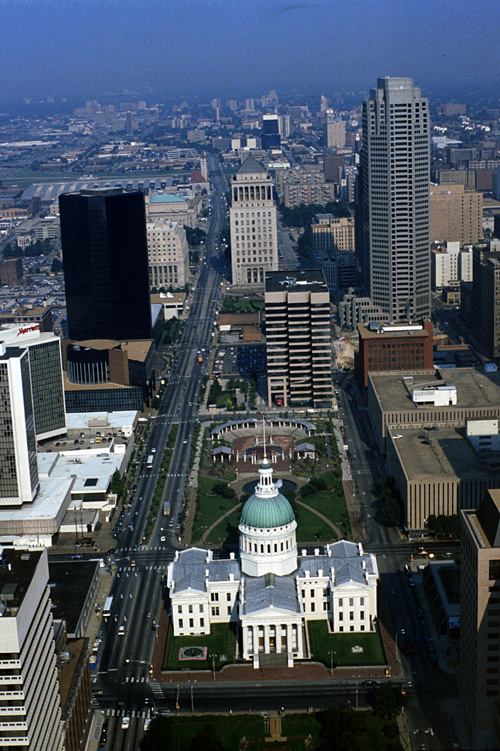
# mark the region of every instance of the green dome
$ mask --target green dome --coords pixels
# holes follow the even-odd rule
[[[246,501],[241,516],[240,523],[245,526],[259,528],[278,528],[289,524],[294,521],[294,515],[289,501],[280,492],[278,494],[269,498],[265,498],[259,497],[254,494]]]

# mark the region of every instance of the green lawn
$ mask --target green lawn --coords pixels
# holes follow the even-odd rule
[[[238,502],[238,498],[225,498],[212,492],[213,486],[222,480],[219,478],[209,478],[200,476],[198,480],[198,488],[197,505],[192,534],[192,541],[197,542],[201,537],[205,531],[210,526],[225,513],[235,506]]]
[[[320,475],[327,484],[329,490],[316,492],[299,499],[304,503],[318,511],[324,515],[340,528],[345,537],[350,537],[352,532],[349,519],[340,473],[338,470],[331,470]]]
[[[381,640],[378,631],[373,633],[361,633],[329,634],[326,621],[309,621],[307,625],[308,629],[312,658],[322,662],[329,668],[331,664],[331,657],[330,652],[335,652],[333,659],[338,666],[385,665],[385,659]],[[363,653],[353,653],[351,648],[358,645],[363,648]]]
[[[310,511],[295,503],[291,503],[297,523],[296,538],[298,543],[320,543],[336,541],[337,537],[333,529],[320,518]]]
[[[212,624],[211,633],[203,636],[182,636],[174,637],[170,628],[164,660],[164,670],[212,670],[213,662],[211,655],[215,655],[215,670],[220,669],[221,665],[234,662],[236,653],[236,638],[234,624]],[[185,647],[207,647],[209,657],[205,660],[185,660],[179,661],[178,657],[180,648]]]
[[[239,535],[238,526],[242,511],[242,505],[240,504],[232,513],[218,524],[207,538],[207,543],[215,545],[226,543],[229,544],[237,544],[239,541]]]
[[[271,743],[265,720],[262,715],[250,714],[219,715],[157,716],[152,722],[149,730],[144,736],[141,743],[141,751],[188,751],[194,738],[196,748],[207,747],[224,749],[224,751],[240,751],[241,741],[245,737],[247,751],[263,751],[263,749],[276,749],[282,751],[302,751],[306,748],[305,740],[309,735],[312,740],[312,749],[321,748],[323,723],[327,721],[327,713],[302,714],[286,714],[282,720],[282,734],[286,741]],[[360,747],[368,749],[375,748],[379,751],[396,751],[402,748],[398,742],[398,733],[396,724],[392,721],[374,716],[371,710],[357,713],[352,709],[347,711],[359,727]],[[191,697],[189,684],[180,687],[178,698],[180,710],[184,712],[191,712]],[[196,691],[194,691],[194,708],[196,712]]]

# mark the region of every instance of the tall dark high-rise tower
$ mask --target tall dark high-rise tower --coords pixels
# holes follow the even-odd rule
[[[76,340],[103,339],[126,340],[152,338],[152,329],[148,269],[148,256],[144,197],[141,191],[126,191],[121,189],[85,190],[78,193],[62,194],[59,199],[69,338]]]
[[[377,86],[363,105],[363,142],[360,161],[360,175],[358,188],[357,245],[361,252],[365,288],[375,304],[380,306],[389,316],[391,321],[419,320],[430,316],[430,222],[429,199],[430,164],[430,126],[428,101],[421,96],[420,89],[413,86],[412,78],[378,78]]]

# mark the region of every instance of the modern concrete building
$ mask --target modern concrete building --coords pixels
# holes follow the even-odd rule
[[[273,194],[272,179],[263,166],[250,155],[241,165],[231,180],[231,196],[230,219],[232,278],[233,285],[256,285],[263,286],[266,273],[278,270],[277,217],[277,212]]]
[[[65,400],[67,412],[80,412],[130,410],[142,411],[144,403],[148,404],[155,387],[155,356],[156,350],[154,340],[150,339],[145,340],[121,341],[99,339],[75,342],[63,339],[62,346]]]
[[[412,78],[386,78],[378,79],[377,85],[363,105],[362,125],[363,129],[363,143],[360,158],[360,176],[358,196],[358,236],[356,243],[361,255],[365,289],[374,304],[380,306],[393,322],[421,320],[430,316],[430,218],[429,214],[430,128],[428,100],[421,97],[420,88],[414,87]]]
[[[475,334],[487,357],[495,358],[500,356],[500,250],[489,250],[485,247],[480,246],[473,249],[472,309],[472,320]]]
[[[333,110],[327,109],[326,112],[325,137],[324,141],[327,148],[331,149],[342,148],[346,145],[346,137],[345,122],[336,116]]]
[[[32,395],[36,440],[39,441],[65,434],[66,427],[61,352],[61,340],[52,333],[41,333],[39,324],[35,323],[28,326],[20,326],[0,328],[0,341],[8,347],[13,346],[28,350],[29,371]]]
[[[436,246],[431,249],[431,276],[433,289],[442,289],[446,287],[458,287],[461,282],[470,282],[473,278],[473,256],[472,247],[460,249],[460,242],[448,242],[444,245],[440,245]]]
[[[434,429],[451,426],[464,428],[468,420],[496,419],[500,418],[500,372],[485,372],[479,368],[463,367],[411,371],[403,370],[398,373],[378,373],[372,372],[368,374],[368,408],[375,435],[381,451],[385,453],[387,432],[390,429],[396,432],[406,428],[421,429],[425,426]]]
[[[159,218],[147,223],[147,234],[150,286],[155,288],[184,287],[189,279],[189,250],[184,227],[180,222],[172,222],[166,219]]]
[[[19,258],[5,258],[0,261],[0,278],[2,286],[15,287],[19,286],[23,284],[23,265],[22,258],[18,257]]]
[[[460,599],[461,609],[459,663],[459,682],[463,720],[467,731],[470,748],[495,749],[500,748],[499,715],[498,708],[500,684],[499,638],[500,590],[500,490],[489,490],[484,496],[478,508],[461,511],[460,560]]]
[[[172,627],[175,636],[208,634],[215,623],[233,623],[238,625],[240,636],[239,648],[244,660],[252,661],[254,668],[270,665],[292,667],[295,659],[306,659],[311,657],[307,629],[310,621],[325,621],[330,631],[339,634],[345,632],[358,633],[374,631],[377,614],[377,593],[378,570],[375,556],[364,552],[361,544],[342,540],[315,550],[313,554],[297,550],[296,533],[297,524],[291,507],[273,480],[273,470],[265,455],[259,470],[259,482],[243,509],[240,520],[239,557],[213,559],[212,551],[194,548],[177,552],[174,561],[168,565],[167,581],[172,607]]]
[[[49,586],[48,558],[46,550],[29,551],[0,548],[0,746],[10,749],[23,748],[33,751],[63,751],[63,729],[61,718],[59,688]]]
[[[330,299],[328,289],[320,270],[301,270],[292,272],[276,272],[267,274],[265,292],[268,392],[268,403],[280,406],[309,406],[321,408],[330,406],[332,397],[330,317]]]
[[[52,306],[16,306],[0,313],[0,324],[14,325],[17,324],[24,324],[29,327],[34,324],[38,324],[41,332],[49,332],[53,330]]]
[[[477,243],[483,236],[482,224],[483,216],[483,194],[475,191],[466,191],[463,185],[457,184],[450,184],[446,185],[430,185],[430,236],[431,242],[458,242],[462,245]]]
[[[59,197],[63,256],[69,338],[76,340],[103,339],[146,339],[152,336],[151,308],[149,294],[148,259],[144,194],[140,191],[126,191],[122,189],[98,189],[64,194]]]
[[[341,329],[346,330],[351,330],[355,328],[358,323],[362,323],[367,324],[371,322],[379,323],[389,321],[388,314],[378,306],[373,304],[371,298],[355,294],[354,285],[347,290],[338,306],[338,316]]]
[[[39,489],[39,480],[36,456],[36,447],[33,405],[29,369],[29,356],[27,350],[16,347],[7,347],[0,341],[0,423],[1,427],[0,450],[0,506],[20,506],[24,503],[33,501]]]
[[[269,114],[267,115],[263,115],[262,126],[262,136],[261,138],[262,148],[266,150],[280,149],[281,144],[281,140],[279,126],[279,119],[277,114]]]
[[[313,219],[311,225],[313,244],[313,253],[316,255],[321,255],[329,251],[339,250],[344,251],[355,251],[354,219],[351,217],[335,217],[331,214],[317,214]]]
[[[321,255],[315,255],[315,262],[322,272],[330,294],[335,299],[341,291],[351,288],[356,284],[358,276],[357,260],[355,254],[350,251],[331,251]]]
[[[427,426],[421,427],[389,429],[387,434],[386,447],[387,458],[386,462],[387,472],[393,479],[402,501],[403,520],[406,530],[412,535],[427,535],[426,523],[429,515],[448,515],[458,514],[462,508],[477,508],[487,488],[500,488],[500,475],[498,471],[498,452],[477,451],[467,433],[475,423],[482,424],[483,420],[466,421],[466,426],[442,425],[436,430],[426,430]]]
[[[426,320],[421,324],[388,324],[380,323],[358,324],[359,348],[355,355],[355,370],[359,383],[366,388],[368,384],[368,373],[379,371],[425,370],[433,367],[433,328],[431,320]]]

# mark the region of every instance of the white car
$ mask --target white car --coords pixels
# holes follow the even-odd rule
[[[124,636],[125,632],[125,629],[123,625],[119,627],[118,632],[118,636]]]
[[[161,542],[165,542],[166,541],[166,537],[165,536],[161,536],[160,539]]]
[[[130,724],[130,717],[126,716],[125,715],[122,719],[121,728],[125,730],[129,728]]]

